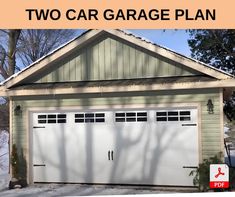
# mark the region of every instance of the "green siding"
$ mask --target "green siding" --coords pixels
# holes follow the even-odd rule
[[[21,117],[13,115],[12,130],[13,143],[15,143],[21,148],[26,149],[27,143],[27,138],[26,129],[29,122],[27,119],[26,112],[29,108],[41,107],[45,108],[50,107],[72,107],[76,108],[76,106],[89,106],[89,108],[93,108],[96,106],[106,106],[111,109],[114,105],[121,105],[121,106],[133,104],[143,104],[147,107],[154,104],[163,104],[186,103],[197,103],[201,104],[201,125],[202,159],[206,158],[210,156],[213,156],[221,150],[221,142],[220,113],[224,113],[220,111],[219,90],[214,90],[211,89],[207,90],[199,90],[163,91],[154,92],[136,93],[119,93],[118,96],[114,93],[115,94],[102,94],[102,98],[100,95],[95,95],[87,97],[86,95],[78,95],[70,96],[68,95],[60,98],[57,96],[35,98],[13,98],[13,110],[16,105],[20,105],[23,110],[22,116]],[[208,114],[207,109],[207,99],[212,99],[214,106],[214,114]]]
[[[54,63],[50,71],[46,71],[38,77],[39,78],[35,81],[40,83],[53,82],[57,82],[91,80],[99,80],[122,79],[141,78],[158,77],[181,76],[199,75],[201,73],[188,68],[169,59],[159,56],[139,47],[125,43],[121,40],[117,40],[113,38],[105,37],[86,46],[70,55],[61,62]]]

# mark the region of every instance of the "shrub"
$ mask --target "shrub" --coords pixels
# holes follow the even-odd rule
[[[193,184],[196,186],[198,186],[199,190],[204,192],[209,190],[210,172],[210,164],[222,164],[221,157],[222,153],[220,153],[216,155],[215,156],[208,159],[204,159],[203,162],[204,163],[199,164],[199,166],[196,170],[192,170],[189,175],[190,176],[194,176],[193,180]]]
[[[12,168],[12,173],[14,178],[19,178],[19,158],[16,145],[14,144],[13,143],[12,150],[11,160]]]
[[[235,189],[235,168],[234,167],[230,167],[229,171],[229,175],[230,189]]]

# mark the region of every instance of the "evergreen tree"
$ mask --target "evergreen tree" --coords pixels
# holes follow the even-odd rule
[[[192,57],[201,61],[209,64],[215,67],[226,71],[232,74],[235,74],[235,30],[229,30],[231,29],[227,30],[189,30],[190,35],[190,39],[188,41],[189,47],[190,45],[191,53]]]

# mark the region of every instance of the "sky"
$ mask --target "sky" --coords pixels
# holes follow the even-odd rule
[[[186,56],[190,56],[191,53],[187,41],[189,38],[189,33],[184,30],[174,30],[176,29],[168,30],[155,30],[157,29],[149,30],[140,30],[129,29],[128,31],[132,32],[133,33],[142,37],[144,37],[153,42],[157,44],[168,48],[174,51]]]

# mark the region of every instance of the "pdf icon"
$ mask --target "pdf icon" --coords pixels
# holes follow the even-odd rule
[[[225,164],[211,164],[210,167],[210,188],[228,188],[229,186],[229,167]]]

